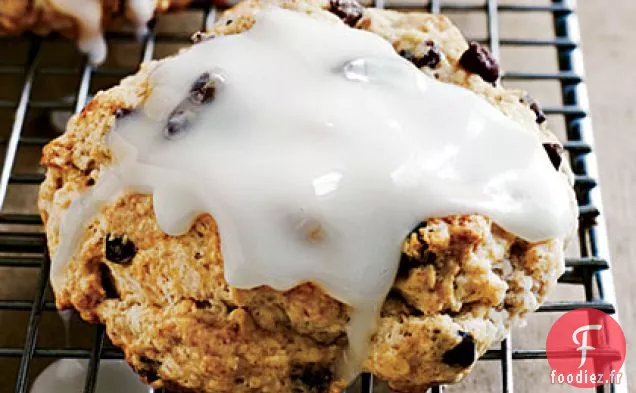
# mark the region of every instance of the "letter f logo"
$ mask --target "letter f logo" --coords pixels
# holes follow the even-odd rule
[[[572,339],[574,343],[581,346],[577,348],[577,351],[581,351],[581,362],[578,368],[580,368],[585,364],[586,358],[586,354],[588,350],[593,350],[596,348],[587,345],[588,341],[588,330],[599,330],[603,327],[600,325],[584,325],[575,330],[572,336]],[[577,336],[582,331],[582,337],[581,342],[578,341]]]

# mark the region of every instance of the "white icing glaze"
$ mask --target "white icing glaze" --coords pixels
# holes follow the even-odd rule
[[[58,11],[70,16],[76,20],[78,25],[78,36],[77,40],[79,49],[88,55],[90,63],[97,65],[101,64],[105,60],[107,52],[107,48],[102,29],[102,4],[101,0],[51,0],[53,5]],[[143,35],[146,31],[146,26],[154,14],[155,6],[153,0],[128,0],[126,3],[126,9],[132,18],[137,30],[138,35]]]
[[[66,310],[58,310],[58,314],[63,324],[64,328],[65,347],[70,349],[71,343],[71,320],[74,313],[74,309],[68,309]]]
[[[429,217],[480,212],[528,241],[564,236],[572,224],[570,189],[565,178],[552,167],[537,133],[523,128],[471,91],[431,79],[396,54],[391,45],[374,34],[316,20],[290,11],[274,9],[259,13],[255,26],[247,32],[203,42],[160,64],[151,74],[152,92],[142,107],[119,121],[108,139],[117,163],[102,173],[95,188],[75,200],[62,221],[61,242],[53,258],[52,283],[57,288],[64,284],[61,270],[73,253],[86,222],[104,202],[132,189],[153,194],[154,210],[162,230],[175,235],[187,230],[196,214],[211,212],[220,227],[226,279],[234,287],[249,288],[265,284],[283,291],[308,280],[317,283],[334,297],[354,307],[348,329],[350,346],[341,372],[352,378],[365,356],[366,347],[376,316],[396,274],[402,240],[419,222]],[[206,71],[217,81],[216,98],[210,103],[195,106],[186,100],[193,82]],[[190,127],[167,140],[164,130],[171,113],[180,105],[188,110]]]
[[[87,54],[92,64],[101,64],[104,60],[107,52],[106,43],[103,37],[101,28],[102,18],[102,8],[100,0],[51,0],[57,10],[72,17],[77,21],[78,27],[78,45],[79,49]]]
[[[147,24],[152,18],[154,14],[155,8],[154,0],[128,0],[126,3],[126,9],[129,15],[132,17],[136,27],[137,27],[137,34],[140,38],[147,33]]]

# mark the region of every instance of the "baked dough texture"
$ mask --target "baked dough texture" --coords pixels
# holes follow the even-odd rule
[[[187,392],[282,392],[297,393],[340,392],[344,387],[334,368],[347,345],[345,329],[351,310],[309,282],[281,293],[265,286],[247,290],[233,288],[225,282],[218,230],[213,216],[202,214],[184,235],[168,236],[159,227],[153,213],[152,196],[129,192],[103,207],[89,222],[64,273],[66,284],[55,293],[58,308],[75,308],[86,321],[104,324],[113,343],[122,348],[130,365],[152,386]],[[479,356],[495,343],[501,341],[512,323],[522,321],[527,313],[539,307],[563,270],[564,238],[531,243],[505,231],[486,217],[477,214],[427,218],[405,238],[398,276],[383,306],[364,369],[387,381],[395,392],[421,392],[432,384],[459,382],[470,370]],[[397,52],[413,61],[425,73],[444,82],[460,85],[477,93],[521,125],[538,133],[550,148],[555,168],[571,179],[567,163],[560,163],[560,144],[548,130],[539,108],[523,91],[507,90],[478,69],[485,52],[471,49],[457,28],[444,16],[363,8],[352,2],[320,0],[274,0],[282,7],[376,33],[392,43]],[[105,138],[117,118],[142,105],[152,88],[148,76],[160,61],[145,64],[139,72],[107,91],[99,92],[83,111],[72,118],[65,133],[44,148],[42,162],[48,171],[39,193],[39,209],[45,223],[49,249],[52,254],[60,242],[60,224],[70,203],[80,194],[90,189],[113,158]],[[253,25],[255,11],[271,5],[272,1],[248,0],[225,12],[209,33],[215,35],[240,33]]]

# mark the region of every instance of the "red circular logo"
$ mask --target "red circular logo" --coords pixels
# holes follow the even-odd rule
[[[568,384],[575,387],[584,388],[590,388],[609,383],[620,384],[622,376],[619,371],[625,359],[626,349],[626,343],[624,334],[620,326],[614,319],[603,312],[593,309],[584,308],[568,312],[559,318],[550,329],[546,342],[547,357],[551,368],[550,381],[554,384]]]

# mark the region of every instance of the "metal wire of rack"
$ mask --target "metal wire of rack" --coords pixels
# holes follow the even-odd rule
[[[0,346],[0,359],[19,359],[19,367],[7,392],[26,393],[33,378],[32,367],[34,359],[81,358],[89,360],[84,393],[94,392],[101,359],[123,359],[122,352],[108,344],[103,326],[95,326],[91,348],[44,347],[37,344],[44,313],[56,312],[54,303],[46,298],[50,263],[39,216],[33,213],[7,211],[5,202],[11,190],[21,186],[36,186],[44,179],[41,171],[20,172],[17,163],[22,148],[40,148],[55,135],[28,135],[24,132],[30,111],[81,110],[90,96],[92,79],[99,76],[121,77],[134,72],[134,68],[105,66],[94,69],[84,61],[79,68],[47,67],[39,65],[43,46],[57,38],[26,36],[18,38],[0,38],[0,43],[19,42],[25,46],[24,62],[13,63],[4,61],[0,63],[0,77],[21,80],[15,100],[0,94],[0,111],[12,114],[10,127],[0,129],[0,143],[4,149],[4,159],[0,177],[0,269],[38,271],[32,300],[0,300],[0,311],[7,310],[29,314],[22,346]],[[480,40],[489,46],[496,58],[505,47],[553,47],[558,57],[558,73],[508,72],[502,78],[509,81],[555,81],[559,83],[563,105],[544,109],[547,116],[563,118],[567,135],[564,145],[576,176],[576,192],[579,205],[580,219],[578,256],[566,259],[566,273],[559,279],[559,283],[582,286],[585,297],[578,301],[560,301],[546,303],[537,310],[541,313],[558,313],[581,308],[595,308],[616,317],[616,300],[610,266],[604,219],[600,213],[601,198],[596,179],[598,174],[585,85],[575,0],[553,0],[548,5],[499,3],[495,0],[485,0],[480,3],[459,3],[448,0],[433,0],[419,4],[405,0],[375,0],[375,7],[408,10],[427,10],[433,13],[448,12],[478,12],[486,15],[487,35]],[[500,37],[498,17],[504,12],[517,14],[542,13],[551,15],[555,34],[553,39],[525,39]],[[546,349],[514,349],[510,337],[497,349],[490,349],[479,361],[499,361],[501,392],[514,392],[513,370],[517,361],[546,359]],[[34,97],[38,75],[80,78],[72,100],[41,100]],[[151,31],[140,44],[140,63],[152,59],[157,44],[164,42],[185,44],[189,42],[189,34],[162,34]],[[202,14],[202,28],[215,19],[215,9],[208,6],[206,1],[197,1],[190,7]],[[361,393],[374,391],[373,376],[363,375],[358,386]],[[627,392],[626,383],[599,386],[596,392]],[[109,33],[107,39],[135,42],[134,34]],[[443,392],[444,386],[432,388],[432,392]],[[0,338],[4,332],[0,324]]]

